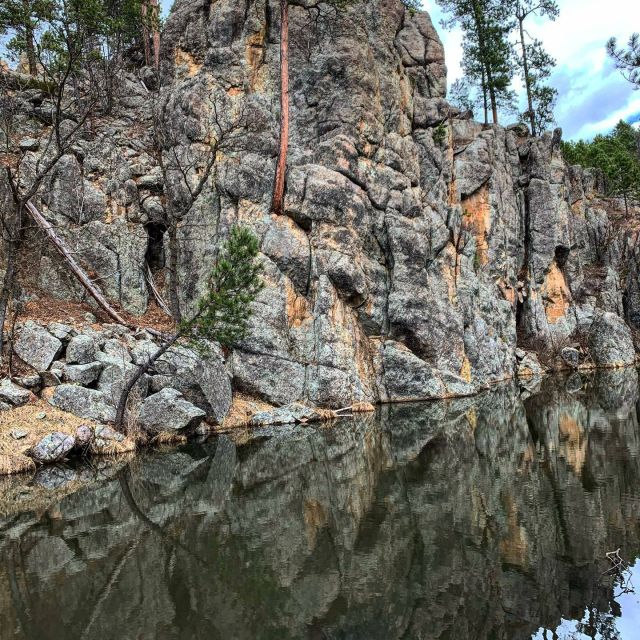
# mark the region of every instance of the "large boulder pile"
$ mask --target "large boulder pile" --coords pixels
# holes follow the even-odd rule
[[[146,331],[134,332],[120,325],[105,325],[98,329],[88,326],[80,330],[56,323],[46,326],[30,321],[19,327],[15,354],[38,373],[45,396],[54,407],[83,418],[102,423],[113,422],[122,390],[126,383],[159,347],[158,341]],[[204,419],[214,423],[222,423],[232,404],[231,380],[221,351],[211,344],[205,357],[189,348],[177,345],[168,350],[142,377],[131,394],[135,412],[140,412],[140,425],[150,431],[193,429]],[[0,385],[0,400],[9,407],[24,404],[30,400],[33,393],[5,379]]]

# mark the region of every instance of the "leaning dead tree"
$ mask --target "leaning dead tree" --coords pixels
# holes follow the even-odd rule
[[[86,134],[92,117],[109,112],[113,103],[114,80],[123,70],[123,51],[134,36],[130,25],[118,15],[79,11],[77,3],[58,3],[55,11],[42,11],[43,29],[34,34],[37,76],[26,77],[3,68],[0,78],[0,194],[4,201],[0,211],[1,243],[0,252],[4,261],[4,272],[0,286],[0,336],[2,335],[9,309],[18,291],[20,251],[28,228],[35,226],[40,229],[62,257],[69,269],[85,289],[114,320],[122,323],[123,319],[109,303],[65,246],[54,227],[38,210],[36,203],[44,185],[64,157],[73,152],[74,145]],[[35,125],[41,128],[34,144],[22,144],[25,131],[32,131]],[[41,99],[37,106],[22,95],[24,89],[39,90]],[[123,10],[131,6],[125,2],[118,5]]]

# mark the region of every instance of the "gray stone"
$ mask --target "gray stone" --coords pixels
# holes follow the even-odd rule
[[[139,369],[132,365],[119,363],[120,364],[111,364],[105,367],[100,376],[98,383],[98,390],[102,392],[107,399],[116,407],[125,386],[136,374]],[[144,374],[136,384],[131,393],[132,397],[136,396],[141,399],[147,397],[149,382],[149,376]]]
[[[188,401],[203,409],[208,417],[212,418],[218,423],[222,422],[230,409],[232,400],[232,390],[230,377],[220,354],[213,344],[207,354],[198,353],[185,347],[173,347],[159,358],[155,364],[155,368],[161,379],[156,379],[156,384],[163,381],[157,386],[174,388],[181,392]],[[137,351],[136,357],[143,359],[144,355]]]
[[[167,388],[145,399],[141,406],[137,421],[140,426],[147,431],[153,432],[170,431],[180,431],[194,429],[199,425],[206,416],[205,412],[184,399],[179,391]]]
[[[19,429],[14,429],[16,430],[11,430],[9,433],[10,437],[14,439],[15,440],[20,440],[26,438],[28,435],[28,431],[21,430]]]
[[[35,445],[31,452],[31,456],[37,461],[43,463],[54,463],[63,460],[67,455],[75,446],[75,441],[74,437],[64,433],[56,432],[46,436]]]
[[[564,347],[561,352],[561,357],[566,365],[573,368],[577,368],[580,364],[583,358],[583,356],[579,350],[575,348],[571,347]]]
[[[131,363],[132,359],[131,355],[127,347],[118,340],[114,339],[108,339],[103,346],[102,350],[107,357],[111,358],[115,361],[126,364],[127,363]]]
[[[20,331],[18,339],[14,346],[15,353],[19,357],[26,363],[37,371],[42,372],[46,371],[62,350],[62,342],[57,338],[52,335],[41,326],[32,321],[24,322],[24,324]]]
[[[57,386],[62,383],[63,373],[63,369],[56,369],[41,373],[41,376],[43,387],[53,387]]]
[[[67,346],[66,355],[66,360],[68,364],[88,364],[96,361],[96,353],[97,349],[94,339],[87,335],[81,334],[72,338]]]
[[[37,151],[40,145],[39,140],[35,138],[23,138],[19,143],[19,148],[23,151]]]
[[[535,353],[526,353],[521,359],[518,365],[517,373],[519,378],[534,377],[540,377],[543,375],[544,371]]]
[[[63,378],[64,382],[78,384],[84,386],[88,386],[98,380],[103,369],[104,365],[99,362],[92,362],[92,363],[73,365],[65,365],[63,372]]]
[[[8,379],[4,379],[0,384],[0,400],[16,407],[22,406],[26,404],[31,400],[32,396],[31,392],[18,386]]]
[[[95,420],[101,422],[107,422],[114,421],[116,411],[114,405],[105,394],[100,391],[69,384],[61,384],[55,388],[54,392],[49,400],[50,405],[73,414],[82,418]]]
[[[637,360],[630,329],[619,316],[610,312],[597,314],[588,333],[589,352],[594,361],[598,366],[607,367],[619,367],[632,365]]]
[[[21,377],[16,379],[17,384],[22,387],[32,390],[37,391],[40,389],[42,383],[40,375],[32,375]]]
[[[61,323],[54,322],[47,325],[47,330],[53,335],[61,341],[65,341],[71,338],[75,334],[75,330],[69,325]]]
[[[86,425],[81,425],[76,429],[75,438],[76,447],[83,449],[86,449],[92,442],[95,436],[94,431],[92,428]]]

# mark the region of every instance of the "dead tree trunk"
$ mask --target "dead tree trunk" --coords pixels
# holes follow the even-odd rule
[[[53,227],[44,217],[32,203],[28,202],[25,207],[29,214],[40,229],[42,229],[58,252],[64,259],[72,273],[85,289],[104,311],[116,322],[129,327],[129,324],[110,304],[99,290],[95,286],[68,250],[63,242],[57,235]]]
[[[289,139],[289,67],[288,63],[289,49],[289,35],[288,0],[280,0],[281,23],[280,62],[281,85],[280,98],[281,105],[280,120],[280,145],[275,177],[272,204],[272,212],[279,215],[283,213],[284,205],[284,197]]]

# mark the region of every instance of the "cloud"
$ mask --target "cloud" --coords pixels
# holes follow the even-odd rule
[[[537,19],[530,22],[528,29],[531,35],[542,40],[548,51],[557,60],[557,67],[549,82],[559,91],[556,117],[567,138],[590,137],[600,132],[606,132],[621,118],[631,118],[640,111],[640,92],[634,92],[632,85],[624,80],[608,58],[605,49],[606,41],[613,36],[625,43],[633,30],[640,28],[640,3],[627,0],[608,0],[605,7],[599,0],[558,0],[561,14],[556,22]],[[447,31],[441,27],[442,13],[435,0],[423,0],[424,8],[430,12],[445,46],[450,83],[461,76],[461,35],[459,30]]]

